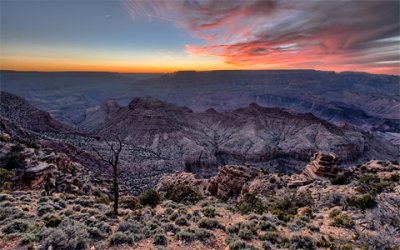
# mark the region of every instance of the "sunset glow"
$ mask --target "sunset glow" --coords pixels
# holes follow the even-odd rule
[[[181,70],[252,69],[313,69],[339,71],[364,71],[373,73],[400,74],[400,42],[399,1],[293,1],[283,0],[269,1],[263,0],[233,1],[172,1],[150,0],[98,1],[1,1],[1,69],[35,71],[103,71],[126,72],[171,72]]]

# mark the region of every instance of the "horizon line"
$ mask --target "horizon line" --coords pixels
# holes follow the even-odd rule
[[[103,73],[126,74],[173,74],[181,72],[207,72],[230,71],[308,71],[327,72],[331,72],[339,74],[348,72],[349,73],[361,73],[375,75],[377,75],[400,76],[400,74],[383,74],[373,73],[365,71],[345,71],[323,70],[316,69],[308,68],[310,69],[304,68],[300,68],[298,69],[227,69],[205,70],[188,70],[166,71],[167,72],[159,71],[160,72],[154,71],[145,72],[137,71],[128,71],[130,72],[122,71],[98,71],[84,70],[80,71],[72,70],[60,70],[62,71],[54,70],[47,70],[49,71],[43,70],[44,71],[38,70],[22,70],[4,69],[0,69],[0,72],[8,71],[9,72],[15,72],[38,73]]]

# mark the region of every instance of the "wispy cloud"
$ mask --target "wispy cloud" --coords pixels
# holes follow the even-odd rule
[[[244,1],[236,0],[218,0],[214,1],[206,0],[169,1],[153,0],[126,0],[125,5],[132,16],[144,15],[144,16],[161,18],[175,23],[177,27],[187,29],[195,36],[204,39],[204,44],[186,44],[186,50],[192,54],[214,55],[224,58],[226,63],[241,66],[295,68],[313,68],[339,70],[364,70],[372,72],[400,74],[399,70],[400,62],[400,2],[396,0],[370,1],[321,1],[313,0],[307,1],[285,0],[248,0]]]

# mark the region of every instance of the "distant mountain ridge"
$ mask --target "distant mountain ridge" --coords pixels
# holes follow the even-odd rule
[[[263,106],[288,108],[298,112],[310,112],[319,117],[334,123],[346,122],[366,130],[373,131],[400,133],[400,77],[391,75],[377,75],[359,72],[344,72],[340,73],[311,70],[233,70],[229,71],[188,71],[162,75],[158,74],[125,74],[98,72],[15,72],[2,71],[2,90],[24,97],[35,106],[48,112],[58,120],[88,131],[92,129],[85,125],[90,118],[92,112],[100,107],[103,102],[108,100],[116,102],[120,105],[126,105],[135,97],[151,96],[163,101],[189,107],[196,112],[201,112],[213,107],[216,111],[229,111],[246,106],[254,102]]]
[[[278,169],[282,167],[297,168],[317,151],[326,151],[335,153],[343,163],[358,161],[362,159],[377,158],[391,159],[399,156],[398,149],[382,139],[376,137],[371,134],[347,125],[338,126],[316,117],[310,113],[302,114],[280,108],[270,108],[262,107],[255,103],[251,104],[247,107],[231,111],[219,112],[211,109],[197,114],[187,107],[181,107],[152,98],[134,98],[128,106],[122,107],[107,116],[101,126],[93,133],[105,136],[113,134],[124,138],[127,143],[151,150],[163,158],[172,160],[183,161],[186,167],[200,168],[228,164],[247,164]]]

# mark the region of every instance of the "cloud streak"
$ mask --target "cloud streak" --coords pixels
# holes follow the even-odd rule
[[[236,0],[223,1],[196,0],[178,1],[126,0],[125,4],[131,16],[138,16],[142,15],[161,18],[174,22],[177,27],[189,30],[193,35],[204,40],[204,44],[186,44],[186,49],[189,53],[197,55],[212,55],[224,58],[226,63],[246,68],[312,68],[342,71],[346,70],[367,71],[377,73],[385,73],[400,74],[399,68],[400,64],[400,12],[400,1],[321,1],[313,0],[307,1],[285,0],[248,0],[244,1]]]

